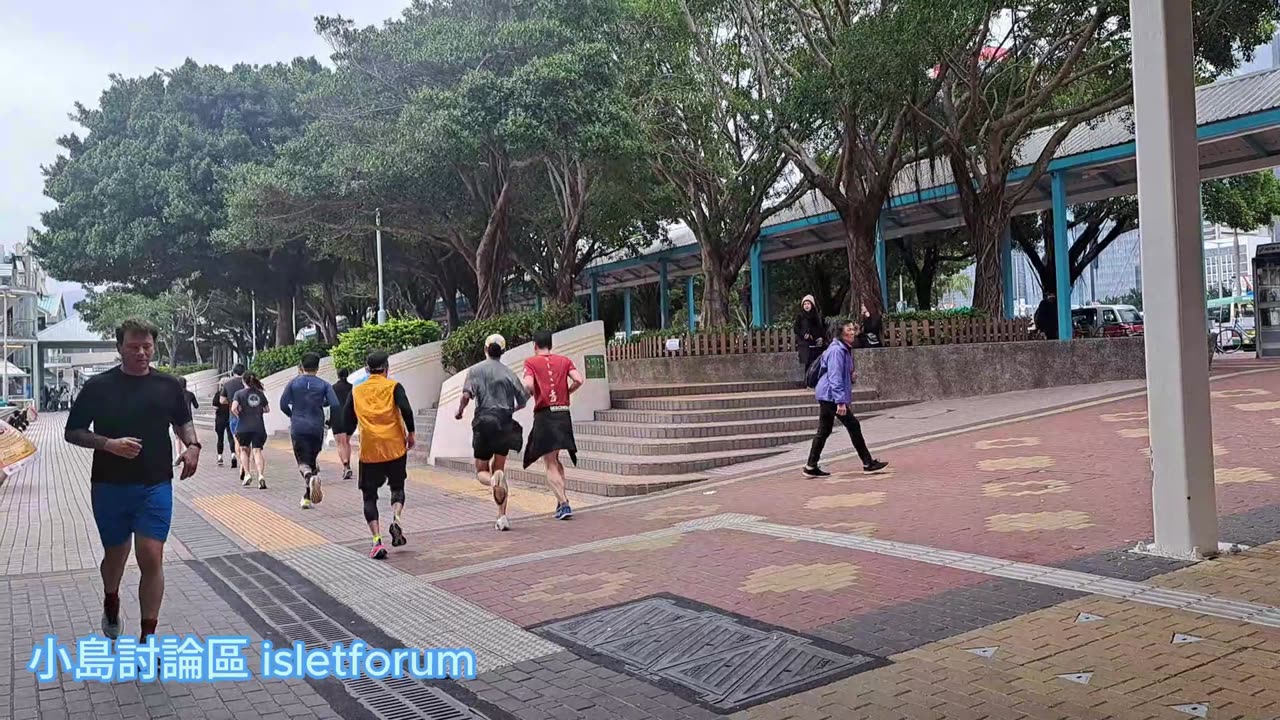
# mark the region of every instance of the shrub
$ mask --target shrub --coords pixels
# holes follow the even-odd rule
[[[207,364],[182,364],[171,367],[162,365],[156,366],[156,370],[163,373],[179,377],[207,370],[212,369],[214,365]]]
[[[372,324],[352,329],[340,335],[338,344],[333,347],[331,354],[336,369],[355,370],[365,365],[367,356],[372,350],[382,350],[392,354],[439,340],[442,335],[442,328],[435,321],[415,319],[391,319],[379,326]]]
[[[286,346],[280,346],[259,351],[249,366],[250,371],[261,378],[265,378],[280,371],[291,368],[297,368],[300,364],[303,355],[309,352],[315,352],[323,357],[328,355],[328,349],[313,339]]]
[[[456,372],[483,360],[485,356],[482,344],[487,336],[494,333],[500,334],[506,339],[508,348],[512,348],[532,340],[535,333],[542,330],[559,331],[576,325],[579,321],[579,311],[576,306],[548,305],[541,311],[527,311],[503,314],[484,320],[470,322],[455,330],[446,340],[443,346],[442,361],[446,367]]]
[[[900,313],[891,313],[886,316],[886,320],[906,322],[917,321],[933,321],[957,318],[986,318],[987,314],[983,311],[972,307],[944,310],[912,311]]]

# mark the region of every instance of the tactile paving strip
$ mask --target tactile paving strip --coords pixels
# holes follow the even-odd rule
[[[340,623],[329,617],[283,582],[280,577],[246,555],[229,555],[210,559],[206,564],[216,575],[234,589],[269,624],[291,641],[303,641],[309,649],[328,647],[340,642],[349,647],[357,639]],[[424,718],[428,720],[484,720],[487,716],[467,707],[440,689],[413,678],[360,678],[340,681],[347,693],[381,720],[407,720],[411,718]]]

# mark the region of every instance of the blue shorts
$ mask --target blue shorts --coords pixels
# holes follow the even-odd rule
[[[228,423],[228,427],[230,431],[233,439],[237,433],[239,421],[237,417],[233,415],[229,417]]]
[[[91,486],[91,496],[93,513],[104,549],[124,544],[129,539],[132,533],[165,542],[169,533],[173,509],[172,483],[163,483],[152,485],[119,485],[96,483]]]

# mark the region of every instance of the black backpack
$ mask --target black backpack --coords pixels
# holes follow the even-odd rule
[[[822,355],[818,355],[809,365],[806,371],[805,378],[805,384],[807,388],[815,389],[821,377],[826,374],[826,369],[822,367]]]

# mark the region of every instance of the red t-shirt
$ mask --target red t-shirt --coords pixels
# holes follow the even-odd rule
[[[526,360],[524,366],[525,375],[532,375],[534,383],[535,410],[569,405],[569,373],[576,368],[569,358],[553,354],[535,356]]]

